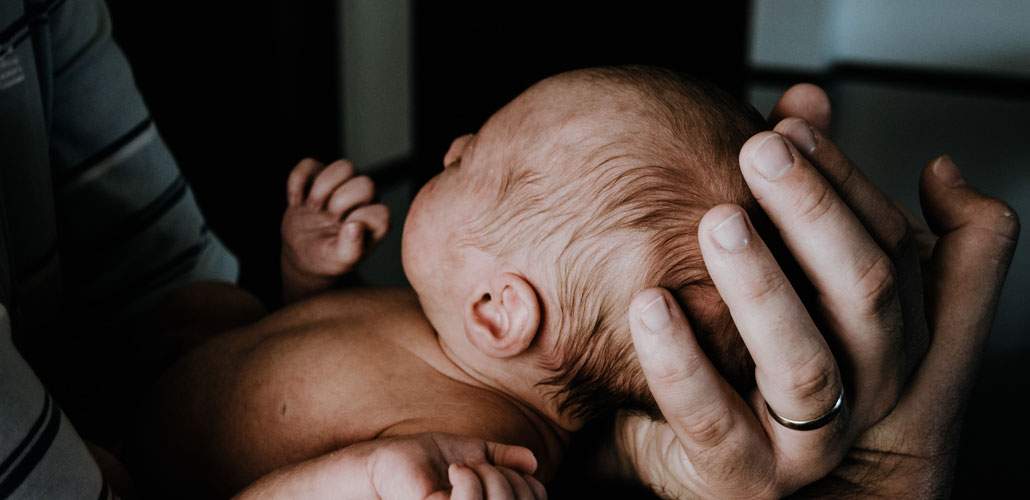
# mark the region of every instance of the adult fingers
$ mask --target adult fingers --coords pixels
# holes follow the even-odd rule
[[[509,445],[492,442],[486,442],[486,457],[490,463],[500,466],[506,467],[527,474],[532,474],[536,471],[538,464],[533,452],[527,448],[519,446]]]
[[[375,243],[381,240],[389,230],[389,208],[381,204],[373,204],[360,207],[351,212],[345,220],[345,223],[356,222],[361,223],[372,232],[372,238]]]
[[[719,374],[701,349],[684,314],[667,291],[659,287],[639,291],[631,302],[629,313],[630,328],[635,350],[651,391],[668,424],[672,428],[692,466],[706,483],[733,482],[744,490],[765,491],[773,480],[775,467],[772,451],[764,433],[755,420],[750,409]],[[658,462],[673,460],[665,452],[658,456],[648,456],[647,460]],[[723,477],[728,470],[734,470],[734,477]]]
[[[783,94],[774,107],[770,114],[769,119],[770,125],[788,117],[799,117],[818,127],[823,133],[828,133],[831,120],[831,105],[828,97],[824,91],[816,85],[805,83],[801,83],[792,86]]]
[[[375,189],[373,181],[368,176],[358,176],[347,180],[334,189],[327,204],[327,211],[338,217],[342,217],[344,213],[361,205],[371,202],[375,193]]]
[[[289,206],[296,206],[302,203],[304,199],[306,189],[312,177],[323,168],[323,164],[311,158],[307,158],[300,161],[294,168],[289,175],[287,181],[287,197]]]
[[[842,152],[834,143],[815,127],[798,118],[787,118],[776,125],[775,130],[790,141],[795,151],[799,151],[833,188],[893,263],[895,272],[894,288],[898,291],[899,304],[905,327],[902,336],[904,361],[896,364],[904,378],[924,355],[928,341],[924,310],[922,268],[919,258],[918,241],[912,226],[897,205],[874,185]]]
[[[960,404],[971,389],[979,355],[987,340],[997,303],[1020,232],[1020,223],[1014,210],[1002,201],[981,194],[966,183],[950,158],[940,157],[923,170],[920,189],[921,201],[926,220],[939,236],[931,263],[932,285],[927,292],[929,297],[929,319],[933,333],[930,349],[911,389],[926,406],[926,412],[919,411],[919,415],[932,416],[938,422],[954,421],[953,415],[962,410]]]
[[[478,475],[471,469],[465,466],[458,464],[451,464],[448,469],[448,475],[449,481],[452,487],[450,498],[453,500],[482,500],[484,492]]]
[[[327,167],[319,173],[312,185],[306,201],[307,205],[314,208],[323,208],[330,195],[337,187],[348,179],[353,176],[354,172],[353,164],[346,160],[338,160]]]
[[[789,140],[834,188],[885,251],[895,254],[908,239],[908,224],[903,215],[889,198],[876,187],[844,154],[834,143],[804,120],[797,118],[787,118],[777,124],[773,130]]]
[[[925,264],[930,261],[938,237],[932,231],[924,220],[896,201],[895,206],[904,216],[909,226],[920,263]]]
[[[898,297],[894,264],[823,176],[783,137],[773,132],[762,132],[752,137],[742,148],[740,155],[741,170],[751,191],[777,228],[786,245],[816,289],[824,317],[843,351],[843,362],[848,364],[856,421],[862,429],[883,417],[897,401],[907,372],[901,304]],[[702,244],[702,250],[717,247]]]
[[[751,226],[743,209],[734,205],[718,205],[705,214],[699,225],[699,243],[709,274],[728,308],[739,332],[756,364],[756,379],[761,397],[779,416],[793,420],[813,420],[824,414],[835,405],[843,387],[842,379],[832,352],[775,259]],[[761,417],[777,451],[777,458],[784,461],[783,471],[793,475],[786,479],[790,483],[816,478],[808,476],[827,472],[826,468],[836,463],[826,458],[843,452],[845,447],[839,435],[847,422],[846,415],[839,415],[832,425],[809,431],[794,431],[774,422],[760,399],[753,401],[753,408]]]

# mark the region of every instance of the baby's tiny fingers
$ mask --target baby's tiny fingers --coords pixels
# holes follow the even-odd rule
[[[537,500],[546,500],[548,496],[545,486],[537,479],[530,475],[524,475],[525,480],[532,490]]]
[[[358,262],[363,254],[365,242],[365,228],[360,222],[347,222],[341,226],[336,242],[334,250],[335,251],[334,260],[340,264],[348,267]]]
[[[348,215],[345,222],[348,223],[354,222],[359,223],[371,231],[373,242],[378,242],[385,236],[389,229],[390,224],[389,213],[389,208],[382,204],[376,204],[374,205],[368,205],[357,208]]]
[[[477,474],[471,469],[465,466],[458,464],[451,464],[448,469],[448,477],[452,487],[450,500],[483,500],[483,486]]]
[[[510,469],[503,467],[498,467],[499,472],[506,478],[511,486],[516,499],[523,500],[535,500],[536,496],[533,490],[529,485],[524,476]]]
[[[322,208],[325,204],[332,192],[339,186],[353,176],[354,172],[354,168],[350,161],[344,160],[338,160],[321,171],[313,183],[307,198],[307,205],[316,208]]]
[[[290,207],[298,205],[304,200],[305,190],[311,177],[317,172],[323,168],[322,163],[310,158],[305,158],[298,163],[293,169],[289,175],[287,181],[287,189],[288,203]]]
[[[472,464],[472,466],[483,484],[486,498],[491,500],[498,499],[502,500],[515,499],[515,493],[512,486],[505,475],[501,473],[499,468],[486,463]]]
[[[371,202],[374,195],[374,183],[368,176],[359,176],[350,179],[336,188],[333,192],[329,200],[327,210],[337,217],[342,217],[344,213],[361,205]]]

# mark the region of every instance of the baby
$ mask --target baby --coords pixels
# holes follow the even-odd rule
[[[701,343],[720,370],[741,389],[753,380],[753,366],[725,308],[708,277],[696,241],[698,221],[710,206],[733,202],[759,214],[738,170],[738,148],[766,124],[756,112],[713,87],[652,67],[622,67],[572,71],[539,82],[493,115],[476,134],[457,138],[444,157],[445,169],[421,189],[411,206],[403,233],[403,265],[412,290],[353,289],[321,294],[285,308],[248,327],[217,336],[195,350],[164,376],[153,415],[163,434],[147,445],[170,484],[233,492],[273,469],[360,443],[423,432],[445,432],[529,447],[537,457],[541,478],[552,473],[571,434],[592,417],[619,408],[660,416],[634,354],[625,315],[634,291],[657,285],[671,289],[690,315]],[[289,299],[315,294],[352,267],[365,249],[364,239],[378,240],[386,230],[385,206],[372,204],[372,185],[341,162],[320,170],[314,162],[302,162],[290,177],[290,206],[284,219],[283,284]]]

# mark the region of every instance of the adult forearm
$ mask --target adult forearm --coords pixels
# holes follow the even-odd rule
[[[373,498],[378,496],[372,484],[367,461],[369,454],[364,451],[364,447],[358,446],[343,449],[323,456],[277,470],[264,476],[236,496],[237,499],[296,498],[319,499],[323,498],[342,499],[354,499]]]

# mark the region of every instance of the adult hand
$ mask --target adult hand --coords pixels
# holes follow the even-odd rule
[[[494,499],[505,500],[542,500],[548,498],[543,485],[532,476],[537,464],[532,452],[526,448],[482,441],[474,438],[440,433],[426,433],[410,436],[379,439],[358,444],[266,475],[239,495],[239,499],[274,498],[342,499],[360,498],[445,500],[449,498],[457,500]]]
[[[937,496],[948,492],[961,418],[1020,228],[1013,211],[1000,201],[983,196],[966,184],[949,158],[938,158],[923,171],[921,193],[924,216],[939,240],[921,238],[899,210],[848,161],[823,132],[830,116],[826,95],[813,86],[795,86],[783,96],[773,116],[801,116],[780,121],[773,132],[758,133],[743,146],[740,159],[744,178],[817,291],[812,310],[825,326],[820,330],[739,206],[714,207],[700,223],[699,240],[709,271],[756,363],[757,388],[745,401],[732,390],[702,353],[682,312],[664,289],[641,290],[631,305],[630,320],[637,355],[667,424],[623,414],[617,427],[617,443],[626,465],[657,492],[670,497],[778,497],[821,479],[805,493]],[[788,419],[807,420],[823,415],[845,388],[846,409],[822,429],[794,431],[776,422],[768,410]],[[916,241],[932,245],[927,276],[922,276]]]

